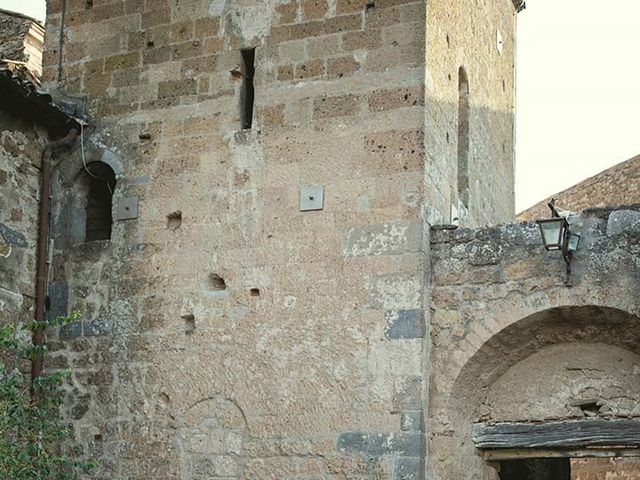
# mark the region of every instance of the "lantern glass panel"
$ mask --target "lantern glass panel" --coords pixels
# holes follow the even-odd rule
[[[567,250],[570,252],[575,252],[578,248],[581,237],[580,235],[576,234],[569,234],[568,237],[567,246]]]
[[[545,248],[548,250],[558,250],[562,249],[562,244],[567,224],[566,219],[560,217],[555,218],[536,221],[540,228],[541,233]]]

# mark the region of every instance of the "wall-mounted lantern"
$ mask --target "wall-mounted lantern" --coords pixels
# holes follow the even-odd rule
[[[581,236],[571,232],[569,223],[565,217],[560,215],[555,207],[555,198],[548,203],[552,213],[552,218],[546,219],[536,220],[540,230],[544,246],[547,251],[561,251],[566,264],[566,273],[565,284],[572,286],[571,273],[571,261],[572,255],[578,248]]]

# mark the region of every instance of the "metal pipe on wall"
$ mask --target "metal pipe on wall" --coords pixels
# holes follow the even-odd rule
[[[39,226],[37,242],[37,262],[36,273],[35,318],[36,322],[43,322],[45,318],[45,309],[47,282],[47,265],[50,230],[51,188],[51,160],[54,152],[62,148],[69,148],[74,144],[78,136],[78,131],[74,127],[61,139],[48,143],[41,152],[41,184],[39,218]],[[32,400],[36,402],[39,400],[39,394],[33,386],[35,379],[42,374],[44,366],[44,357],[42,353],[38,353],[32,362],[31,369],[32,386],[31,391]],[[44,345],[45,335],[45,330],[39,323],[33,334],[32,341],[35,346]]]

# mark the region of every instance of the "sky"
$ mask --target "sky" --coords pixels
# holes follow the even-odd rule
[[[638,120],[640,113],[640,64],[638,57],[640,30],[637,25],[640,14],[640,0],[527,0],[527,8],[518,15],[518,26],[516,124],[516,211],[521,210],[615,164],[640,154],[640,136]],[[571,210],[571,205],[565,205],[565,209]]]
[[[615,164],[640,154],[640,134],[636,119],[640,114],[640,63],[637,59],[637,50],[640,45],[640,29],[636,25],[640,15],[640,0],[527,0],[527,8],[518,15],[516,127],[516,211],[520,211],[535,203]],[[0,0],[1,7],[44,19],[45,0]],[[571,205],[562,206],[570,211]]]

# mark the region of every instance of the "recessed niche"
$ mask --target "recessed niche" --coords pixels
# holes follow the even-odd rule
[[[256,297],[260,296],[260,292],[259,288],[251,288],[250,291],[250,296],[255,297]]]
[[[187,314],[180,317],[184,320],[184,330],[186,335],[191,335],[195,330],[195,318],[193,314]]]
[[[224,278],[215,273],[211,273],[208,278],[208,282],[209,290],[216,291],[224,291],[227,287]]]
[[[182,212],[180,211],[176,211],[167,215],[167,227],[174,230],[180,228],[182,221]]]

